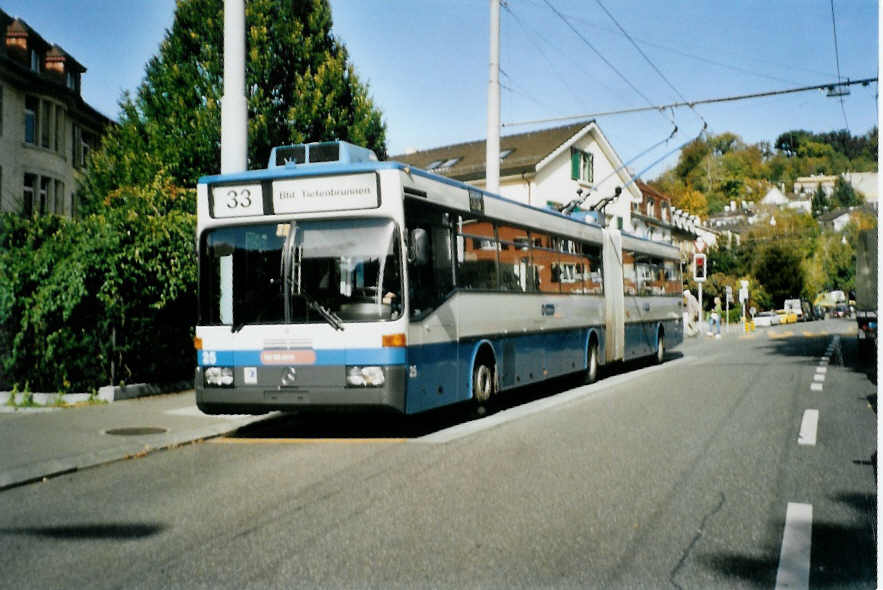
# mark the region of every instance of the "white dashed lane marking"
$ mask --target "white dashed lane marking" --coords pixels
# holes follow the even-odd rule
[[[798,445],[813,446],[816,444],[819,413],[818,409],[807,409],[804,413],[801,424],[798,440]]]
[[[811,504],[793,503],[788,503],[786,514],[786,519],[775,586],[776,590],[809,589],[810,558],[813,508]]]

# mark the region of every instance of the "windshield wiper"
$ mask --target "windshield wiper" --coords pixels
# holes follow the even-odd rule
[[[342,319],[320,303],[302,288],[301,277],[303,246],[297,244],[297,226],[295,222],[291,222],[289,231],[284,244],[280,263],[283,282],[283,290],[285,294],[284,303],[284,315],[286,322],[291,322],[292,311],[290,297],[294,295],[301,295],[309,307],[321,315],[323,319],[338,331],[344,331]]]
[[[298,295],[302,296],[309,307],[317,312],[334,328],[339,331],[343,331],[344,329],[342,319],[333,312],[322,305],[301,288]]]

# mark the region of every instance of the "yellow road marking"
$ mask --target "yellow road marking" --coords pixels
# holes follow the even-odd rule
[[[220,444],[303,444],[326,443],[345,443],[355,444],[378,443],[402,443],[410,440],[406,438],[242,438],[220,437],[211,439],[205,442]]]
[[[793,336],[793,333],[789,331],[784,331],[782,332],[776,333],[772,332],[768,332],[769,338],[776,339],[786,338],[789,337]]]

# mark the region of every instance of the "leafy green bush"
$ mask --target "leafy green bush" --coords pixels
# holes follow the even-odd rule
[[[148,186],[117,190],[108,197],[103,212],[72,220],[54,216],[24,219],[11,214],[0,214],[0,348],[3,352],[0,374],[6,385],[29,382],[36,391],[88,391],[111,380],[111,362],[114,366],[113,381],[176,380],[190,375],[194,362],[191,340],[195,320],[196,266],[193,243],[195,220],[193,191],[178,190],[162,172]]]

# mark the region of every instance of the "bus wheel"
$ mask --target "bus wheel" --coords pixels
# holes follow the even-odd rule
[[[596,340],[591,340],[589,347],[587,364],[587,368],[584,374],[583,383],[587,385],[596,382],[598,375],[598,346]]]
[[[661,331],[658,334],[657,342],[656,357],[656,364],[662,364],[664,357],[664,337]]]
[[[486,364],[486,361],[479,361],[476,365],[473,372],[473,396],[476,403],[480,405],[486,403],[490,398],[494,388],[494,373],[492,365]]]

